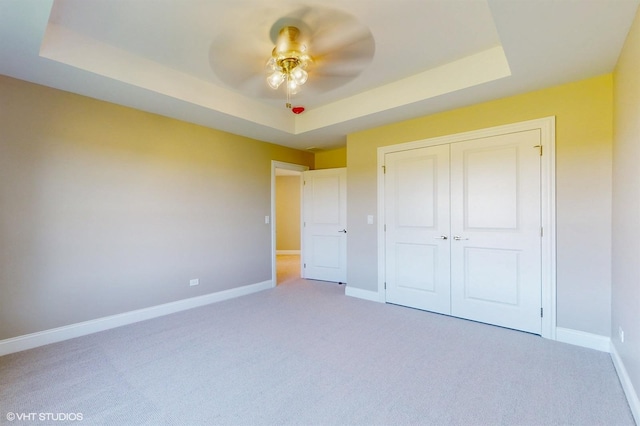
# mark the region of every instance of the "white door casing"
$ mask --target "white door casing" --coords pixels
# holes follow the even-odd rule
[[[554,339],[556,319],[555,280],[555,123],[554,116],[541,119],[379,148],[378,153],[378,213],[380,218],[378,256],[378,300],[386,302],[385,279],[389,278],[387,256],[385,224],[389,225],[389,215],[384,168],[392,153],[410,150],[416,155],[421,148],[451,144],[451,192],[451,213],[452,223],[447,243],[451,248],[452,275],[451,306],[453,315],[505,326],[500,319],[510,317],[505,312],[521,310],[527,311],[528,324],[513,327],[540,334],[544,337]],[[522,246],[506,248],[497,243],[508,241],[510,234],[528,234]],[[523,141],[523,148],[505,146],[504,140],[512,136]],[[523,254],[538,250],[537,263],[522,262]],[[536,183],[521,177],[522,173],[530,173],[532,167],[538,170]],[[500,306],[503,312],[483,318],[476,310],[490,312]],[[492,235],[497,244],[482,243],[483,234]],[[524,281],[533,276],[538,282],[534,289]],[[522,296],[533,303],[529,307],[519,306]],[[508,204],[511,199],[512,208],[496,209],[497,204]],[[505,265],[505,268],[487,268],[488,264]],[[494,282],[494,294],[487,285],[488,280]],[[515,286],[509,287],[506,282],[517,282]],[[475,281],[470,278],[474,276],[485,278]],[[471,178],[474,184],[464,184]],[[480,147],[484,139],[487,147]],[[463,185],[461,191],[453,187]],[[529,204],[533,198],[536,205]],[[545,310],[541,319],[541,308]],[[510,276],[518,279],[509,281]],[[456,263],[463,263],[460,269]],[[525,146],[529,154],[524,153]]]
[[[303,173],[303,216],[302,249],[303,261],[302,277],[308,279],[346,283],[346,248],[347,240],[346,217],[346,168],[307,171]]]

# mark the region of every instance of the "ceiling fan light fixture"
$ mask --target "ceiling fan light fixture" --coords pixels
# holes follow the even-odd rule
[[[306,69],[308,65],[312,60],[311,56],[307,52],[307,46],[299,40],[300,32],[298,28],[291,26],[285,26],[280,31],[270,58],[266,61],[267,82],[271,88],[276,89],[286,80],[287,100],[287,108],[290,105],[289,100],[290,95],[297,93],[300,89],[301,85],[305,84],[308,79],[308,73]]]

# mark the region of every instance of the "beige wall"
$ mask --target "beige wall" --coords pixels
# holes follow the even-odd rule
[[[301,238],[300,231],[301,221],[300,217],[301,205],[301,176],[276,176],[276,250],[300,250],[300,244]]]
[[[0,340],[114,314],[260,282],[271,280],[271,233],[263,218],[270,214],[271,160],[313,166],[313,155],[131,109],[0,76]],[[200,286],[188,287],[190,278],[200,278]]]
[[[640,78],[640,11],[638,11],[614,73],[614,98],[613,191],[613,232],[612,305],[612,341],[623,362],[636,393],[635,404],[636,421],[640,421],[640,408],[638,398],[640,390]],[[619,338],[618,331],[621,326],[625,336],[624,344]]]
[[[599,77],[385,126],[349,135],[347,143],[348,189],[349,210],[348,217],[348,282],[350,287],[373,291],[377,291],[377,228],[366,223],[367,215],[377,215],[376,153],[378,147],[556,115],[557,218],[557,326],[608,336],[610,332],[611,251],[611,217],[612,75],[604,75]]]

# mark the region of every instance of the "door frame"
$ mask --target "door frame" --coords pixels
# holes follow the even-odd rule
[[[309,170],[309,166],[272,160],[271,163],[271,201],[270,216],[271,248],[272,270],[271,287],[276,287],[277,283],[276,247],[276,169],[283,169],[301,172]],[[301,194],[300,201],[300,211],[301,223],[299,224],[302,238],[302,180],[301,178],[300,189]],[[302,263],[303,256],[302,249],[303,251],[302,240],[300,246],[301,253],[300,258]]]
[[[541,331],[542,337],[556,340],[556,227],[555,156],[555,116],[548,117],[493,127],[382,147],[377,149],[377,186],[378,204],[377,208],[379,220],[377,228],[378,254],[378,302],[386,303],[385,284],[386,269],[385,252],[385,208],[384,175],[385,155],[392,152],[403,151],[437,145],[454,143],[469,140],[502,135],[512,133],[539,129],[543,154],[541,158],[541,225],[543,229],[541,255],[541,303],[544,314],[542,318]]]

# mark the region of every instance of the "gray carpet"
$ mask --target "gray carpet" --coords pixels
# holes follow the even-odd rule
[[[338,425],[342,424],[365,425],[634,425],[633,419],[608,354],[547,340],[524,333],[400,307],[369,302],[344,296],[344,286],[296,279],[271,290],[7,356],[0,357],[0,420],[1,424],[170,425]],[[7,413],[81,413],[82,422],[7,421]]]

